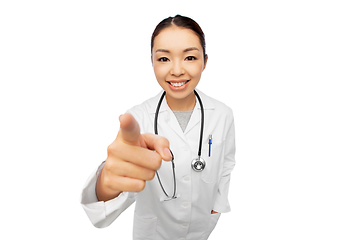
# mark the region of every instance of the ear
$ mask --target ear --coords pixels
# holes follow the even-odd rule
[[[205,69],[208,61],[208,55],[206,54],[204,62],[204,64],[203,71]]]

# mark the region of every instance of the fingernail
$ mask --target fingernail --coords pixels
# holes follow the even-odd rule
[[[164,154],[170,158],[171,160],[172,156],[169,148],[165,148],[164,150]]]

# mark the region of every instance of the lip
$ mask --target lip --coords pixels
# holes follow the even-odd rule
[[[166,82],[171,82],[176,83],[188,81],[188,79],[183,79],[181,80],[169,80]]]
[[[187,87],[190,82],[190,80],[184,79],[182,80],[174,80],[166,81],[171,90],[175,91],[179,91],[183,90]],[[183,86],[179,87],[175,87],[170,84],[170,82],[175,83],[185,82],[186,80],[186,82]]]

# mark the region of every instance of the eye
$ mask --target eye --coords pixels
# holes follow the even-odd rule
[[[190,61],[197,60],[197,58],[193,56],[188,56],[188,58],[187,56],[185,60]]]
[[[166,57],[162,57],[158,59],[158,61],[163,62],[167,62],[169,59]]]

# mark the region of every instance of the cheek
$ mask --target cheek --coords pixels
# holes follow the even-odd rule
[[[191,76],[195,78],[199,78],[201,76],[203,69],[203,64],[197,64],[190,66],[188,70],[188,72]]]
[[[163,76],[165,75],[162,67],[157,65],[155,65],[154,68],[154,72],[157,79],[158,81],[162,80],[160,79],[165,77]]]

